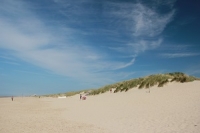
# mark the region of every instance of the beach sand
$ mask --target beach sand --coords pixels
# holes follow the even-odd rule
[[[126,92],[112,93],[108,92],[104,94],[93,96],[87,96],[87,100],[79,100],[79,95],[61,99],[55,98],[26,98],[18,97],[11,101],[11,98],[0,98],[0,133],[58,133],[101,133],[200,133],[200,81],[193,81],[195,82],[183,83],[169,83],[163,87],[152,87],[149,94],[149,89],[140,89],[134,88]]]

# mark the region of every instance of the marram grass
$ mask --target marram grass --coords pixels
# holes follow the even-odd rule
[[[141,78],[133,79],[126,81],[121,82],[106,86],[92,91],[91,95],[95,95],[103,93],[108,91],[112,88],[116,88],[115,89],[114,93],[125,91],[129,91],[127,90],[131,89],[135,87],[138,87],[138,89],[147,88],[149,88],[155,86],[162,87],[169,82],[181,82],[181,83],[194,81],[199,79],[192,76],[189,76],[183,73],[179,72],[173,72],[175,73],[158,74],[154,75],[150,75],[146,77]]]
[[[108,91],[113,88],[115,89],[114,93],[125,91],[129,91],[128,90],[133,88],[138,87],[138,89],[149,88],[155,86],[162,87],[169,82],[181,82],[179,83],[190,82],[195,80],[199,80],[200,79],[192,76],[189,76],[183,73],[179,72],[175,72],[173,73],[160,74],[145,76],[147,77],[133,79],[116,83],[115,84],[107,85],[98,89],[82,90],[83,91],[70,92],[57,94],[47,95],[46,96],[54,97],[61,96],[72,96],[78,94],[79,94],[84,91],[85,92],[89,92],[89,95],[96,95],[107,92]]]

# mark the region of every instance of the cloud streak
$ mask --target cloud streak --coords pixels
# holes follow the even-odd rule
[[[166,54],[161,54],[161,56],[168,58],[180,58],[185,57],[198,56],[200,55],[199,53],[164,53]]]

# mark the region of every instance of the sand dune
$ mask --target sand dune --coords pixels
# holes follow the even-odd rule
[[[83,101],[79,100],[79,95],[74,96],[63,99],[51,98],[14,98],[13,103],[10,98],[0,98],[0,133],[34,133],[38,132],[43,133],[67,132],[72,133],[200,133],[200,80],[188,83],[170,83],[161,88],[156,87],[152,87],[150,93],[148,93],[148,89],[139,89],[135,88],[130,90],[127,92],[112,93],[108,92],[107,93],[95,96],[88,96],[86,100]]]

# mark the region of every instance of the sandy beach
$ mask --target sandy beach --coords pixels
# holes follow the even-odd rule
[[[78,95],[61,99],[56,98],[16,97],[11,102],[11,98],[0,98],[0,133],[67,133],[141,133],[200,133],[200,81],[193,81],[195,82],[183,83],[169,83],[163,87],[159,88],[157,86],[150,88],[150,94],[148,89],[140,89],[134,88],[126,92],[112,93],[108,92],[104,94],[93,96],[87,96],[86,100],[80,100]]]

